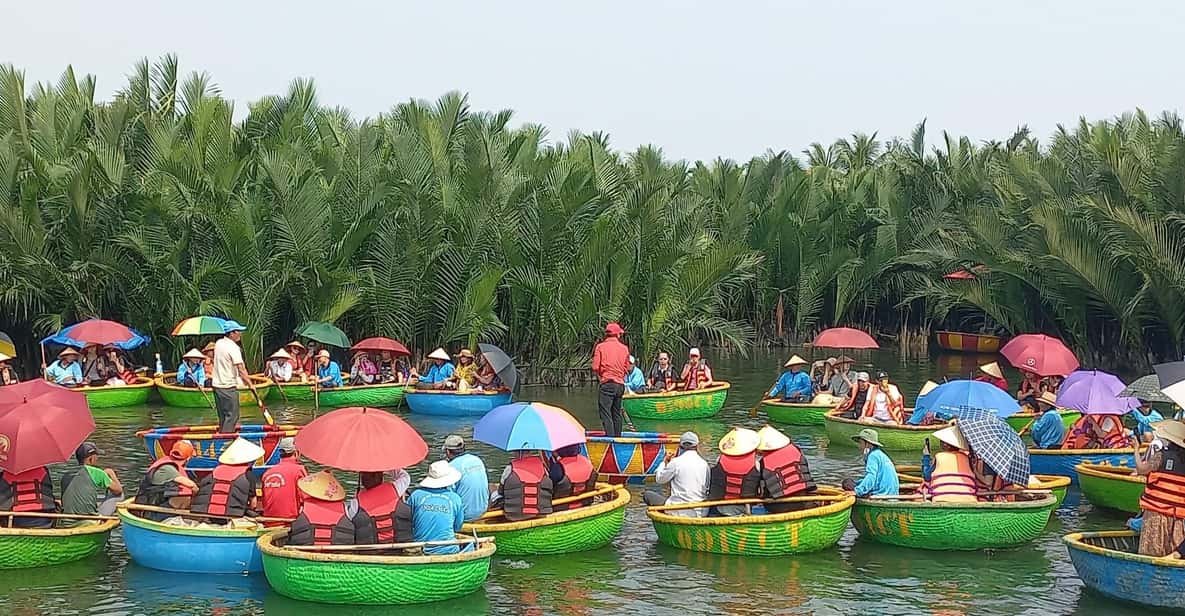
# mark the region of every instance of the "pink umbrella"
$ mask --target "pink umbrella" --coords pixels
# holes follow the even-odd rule
[[[1042,334],[1023,334],[1012,339],[1001,348],[1000,353],[1015,367],[1021,370],[1035,373],[1040,376],[1066,376],[1078,369],[1079,363],[1072,351],[1061,340]]]
[[[0,388],[0,468],[14,474],[68,460],[96,427],[84,394],[38,379]]]
[[[879,348],[879,344],[868,334],[860,330],[846,327],[829,328],[819,333],[811,344],[817,347],[845,349],[872,349]]]

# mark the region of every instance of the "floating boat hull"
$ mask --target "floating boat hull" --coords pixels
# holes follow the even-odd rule
[[[168,406],[184,408],[210,408],[214,403],[214,394],[209,388],[205,388],[204,393],[195,387],[184,387],[176,385],[176,373],[168,373],[155,379],[155,385],[164,403]],[[249,375],[255,384],[261,400],[265,400],[270,393],[273,383],[270,379],[259,375]],[[240,405],[255,406],[256,402],[254,395],[249,387],[238,387]]]
[[[1029,543],[1042,533],[1057,503],[1056,497],[1049,495],[1036,500],[1011,502],[940,503],[920,501],[877,500],[858,498],[852,512],[852,522],[862,536],[875,541],[904,547],[933,550],[973,550],[1005,548]]]
[[[937,345],[942,349],[951,351],[973,353],[995,353],[999,351],[1002,341],[1001,337],[992,335],[950,331],[937,331]]]
[[[499,406],[511,403],[512,392],[475,392],[462,394],[450,391],[438,390],[421,390],[407,389],[403,394],[412,413],[437,416],[480,416]]]
[[[262,561],[256,542],[262,530],[237,530],[176,527],[148,520],[135,515],[121,504],[117,512],[123,527],[123,541],[132,560],[143,567],[179,573],[220,574],[248,574],[262,571]]]
[[[812,426],[825,425],[824,416],[829,412],[834,410],[834,406],[822,405],[817,405],[810,403],[800,403],[768,401],[762,403],[762,408],[771,422],[799,426]]]
[[[85,394],[90,409],[131,407],[146,404],[155,385],[153,379],[149,377],[138,377],[134,383],[126,385],[107,385],[96,387],[81,387],[74,390]]]
[[[354,407],[397,407],[402,402],[406,385],[390,383],[388,384],[345,386],[335,388],[321,389],[316,399],[320,406],[331,408]],[[311,386],[305,384],[286,384],[274,386],[277,393],[272,397],[280,396],[280,389],[289,401],[313,401],[314,397]],[[291,395],[299,392],[299,397]]]
[[[44,567],[68,563],[84,559],[102,551],[112,530],[118,525],[118,521],[112,520],[93,525],[70,528],[38,529],[0,528],[0,569],[19,569]]]
[[[1120,466],[1133,464],[1133,449],[1097,449],[1077,450],[1043,449],[1030,448],[1030,473],[1036,474],[1068,476],[1073,484],[1078,484],[1078,474],[1075,468],[1080,463],[1107,464]]]
[[[1137,554],[1139,535],[1129,531],[1105,531],[1101,532],[1074,533],[1062,538],[1067,547],[1071,561],[1084,585],[1092,591],[1117,600],[1149,606],[1181,610],[1185,608],[1185,561],[1151,557]]]
[[[598,480],[616,484],[628,483],[637,484],[652,482],[659,466],[667,454],[677,453],[679,439],[677,435],[653,432],[625,432],[619,437],[606,437],[602,431],[586,432],[587,442],[583,445],[585,453],[598,473]]]
[[[931,438],[934,432],[952,424],[948,423],[923,426],[901,425],[888,425],[872,423],[865,423],[850,419],[838,417],[838,411],[831,411],[823,417],[830,443],[854,447],[858,445],[852,440],[861,430],[868,428],[876,430],[879,440],[886,451],[918,453],[922,451],[925,439]],[[913,411],[906,409],[906,416]]]
[[[1029,426],[1038,417],[1033,412],[1019,412],[1004,419],[1015,430],[1019,432]],[[1057,411],[1062,420],[1063,425],[1067,430],[1082,416],[1079,411],[1067,409],[1058,409]]]
[[[1130,513],[1139,513],[1141,509],[1139,502],[1146,485],[1146,477],[1132,474],[1133,468],[1129,466],[1118,466],[1083,463],[1075,466],[1081,491],[1088,501],[1097,506]]]
[[[135,434],[144,440],[147,452],[151,461],[167,455],[177,441],[188,440],[194,445],[195,455],[185,465],[190,473],[200,476],[213,470],[222,451],[239,436],[265,449],[263,456],[254,463],[253,470],[260,473],[278,462],[280,454],[277,448],[280,440],[286,437],[293,437],[298,433],[300,426],[292,425],[248,425],[240,425],[238,432],[225,434],[217,432],[218,426],[186,426],[160,427],[140,431]]]
[[[699,419],[714,416],[721,410],[726,399],[730,384],[726,382],[720,382],[706,388],[692,391],[677,391],[666,393],[640,394],[623,396],[622,401],[623,409],[633,419],[673,420],[678,419]]]
[[[630,493],[623,487],[619,487],[611,493],[611,500],[565,511],[556,512],[540,518],[518,522],[487,523],[478,521],[467,523],[462,528],[462,534],[494,537],[500,554],[508,556],[516,556],[571,553],[596,549],[608,545],[623,527],[626,506],[630,500]],[[609,488],[609,484],[598,484],[597,489]]]

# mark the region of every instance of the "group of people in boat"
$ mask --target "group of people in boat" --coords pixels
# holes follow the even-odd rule
[[[333,360],[327,348],[316,349],[316,343],[311,341],[308,349],[298,341],[292,341],[271,355],[263,373],[277,383],[310,383],[322,388],[384,384],[410,385],[421,389],[467,391],[500,390],[504,387],[492,365],[481,356],[468,349],[462,349],[457,354],[456,363],[442,347],[427,355],[428,366],[422,372],[408,362],[406,357],[386,351],[353,351],[348,372],[343,371],[339,363]]]
[[[110,468],[99,466],[98,458],[103,453],[93,442],[84,442],[75,451],[76,467],[69,470],[60,477],[61,497],[56,499],[53,479],[47,467],[40,467],[19,473],[0,472],[0,511],[15,512],[21,515],[0,517],[0,526],[41,529],[57,527],[70,527],[94,523],[100,519],[94,516],[108,516],[114,513],[118,500],[123,494],[123,487],[115,472]],[[62,514],[79,518],[37,517],[38,513]]]
[[[846,356],[817,361],[809,373],[805,369],[812,364],[796,353],[785,362],[783,372],[767,394],[765,398],[786,402],[836,407],[842,416],[870,423],[890,425],[906,423],[904,398],[899,388],[891,380],[889,374],[883,371],[877,373],[875,383],[868,372],[857,372],[853,370],[854,360]]]
[[[134,383],[136,379],[136,373],[134,367],[124,352],[112,346],[88,345],[80,351],[72,347],[66,347],[59,352],[55,361],[44,367],[44,378],[53,383],[67,387],[79,387],[116,386]],[[18,381],[15,370],[9,369],[3,384],[13,384]]]

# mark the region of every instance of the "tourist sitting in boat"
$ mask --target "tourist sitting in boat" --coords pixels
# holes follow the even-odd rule
[[[1147,443],[1152,441],[1154,437],[1154,433],[1153,424],[1160,422],[1165,420],[1164,416],[1158,411],[1153,408],[1150,401],[1140,399],[1140,407],[1131,411],[1130,414],[1136,422],[1133,432],[1139,442]]]
[[[206,379],[204,385],[207,388],[212,388],[212,380],[214,372],[214,365],[215,343],[210,341],[203,347],[202,352],[204,357],[203,362],[203,369]]]
[[[761,480],[760,493],[764,498],[777,499],[813,493],[817,490],[806,459],[801,450],[793,443],[789,437],[772,426],[766,425],[758,433],[759,441],[757,449],[761,457],[759,463]],[[766,503],[765,510],[772,514],[784,513],[809,507],[811,503]]]
[[[294,437],[284,437],[276,446],[280,456],[278,462],[261,475],[262,495],[262,514],[266,517],[291,519],[298,516],[300,509],[300,492],[297,486],[300,479],[308,475],[307,469],[300,463]],[[267,525],[279,525],[282,523],[272,522]]]
[[[1019,403],[1035,409],[1037,405],[1037,398],[1043,389],[1041,377],[1035,373],[1021,368],[1022,380],[1016,396]]]
[[[836,361],[834,365],[833,373],[824,389],[833,396],[837,398],[847,398],[852,390],[855,386],[858,374],[851,370],[854,360],[846,355],[841,355]]]
[[[759,495],[761,472],[756,456],[756,452],[760,439],[756,431],[742,428],[734,428],[722,438],[718,444],[720,454],[716,465],[712,467],[709,477],[709,500],[713,501],[755,498]],[[708,515],[729,517],[748,514],[749,507],[745,505],[720,505],[712,508]]]
[[[349,383],[351,385],[367,385],[375,383],[378,379],[379,370],[366,352],[356,352],[353,357],[351,365]]]
[[[1041,449],[1058,449],[1065,438],[1065,427],[1059,414],[1056,409],[1056,398],[1051,392],[1043,392],[1036,397],[1037,412],[1038,416],[1031,425],[1030,432],[1035,447]]]
[[[515,457],[502,473],[499,488],[491,500],[491,508],[501,507],[506,518],[511,521],[518,521],[543,517],[553,512],[552,504],[554,485],[550,477],[548,467],[542,451],[515,451]]]
[[[112,468],[98,468],[98,457],[101,452],[94,443],[85,442],[76,449],[75,458],[79,465],[78,469],[65,473],[62,477],[62,512],[66,514],[83,515],[113,515],[123,492],[123,487]],[[90,522],[63,520],[60,525],[66,527],[83,525]]]
[[[430,464],[427,476],[420,482],[419,487],[408,498],[408,503],[411,509],[413,529],[413,541],[420,542],[454,540],[464,524],[464,506],[459,495],[450,488],[461,479],[461,474],[446,461],[440,460]],[[425,546],[424,554],[454,554],[462,551],[459,545],[445,545],[443,546]],[[507,516],[510,520],[510,512],[506,511]],[[473,548],[468,546],[466,551]]]
[[[1154,429],[1155,437],[1144,456],[1136,456],[1136,469],[1139,474],[1147,477],[1145,490],[1139,500],[1143,520],[1138,550],[1140,554],[1156,557],[1185,558],[1185,424],[1175,420],[1159,422]]]
[[[400,487],[391,481],[387,481],[384,472],[361,472],[358,476],[359,487],[353,505],[347,504],[348,511],[356,507],[366,513],[375,525],[376,543],[403,543],[412,540],[412,511],[409,505],[404,499],[408,485]]]
[[[307,375],[312,373],[306,371],[305,367],[307,351],[306,347],[298,341],[294,340],[284,345],[284,350],[288,353],[290,357],[288,361],[291,367],[291,375],[290,380],[303,382],[307,379]]]
[[[831,377],[833,376],[837,359],[832,356],[824,360],[818,360],[811,364],[809,375],[813,387],[815,391],[825,391],[829,385]]]
[[[869,392],[871,388],[870,381],[870,375],[866,372],[859,372],[856,376],[856,385],[853,391],[844,402],[837,407],[844,418],[855,419],[862,412],[868,397]]]
[[[980,373],[974,380],[976,381],[989,383],[1006,392],[1010,391],[1009,386],[998,363],[994,361],[977,367]]]
[[[957,426],[949,426],[934,433],[941,445],[941,450],[934,455],[933,462],[934,466],[929,480],[923,483],[920,492],[926,499],[935,502],[977,502],[978,487],[969,454],[970,448]]]
[[[46,368],[45,375],[47,380],[56,384],[68,387],[77,387],[83,385],[83,374],[78,360],[80,356],[77,350],[67,347],[58,353],[58,359],[53,362]]]
[[[1112,414],[1097,414],[1093,415],[1084,415],[1071,426],[1060,449],[1119,449],[1133,446],[1129,431],[1123,426],[1121,416]]]
[[[700,440],[697,434],[689,431],[681,435],[677,453],[668,453],[657,469],[655,479],[656,485],[670,484],[670,497],[665,496],[660,489],[648,490],[644,493],[644,502],[649,506],[667,505],[703,502],[708,500],[711,467],[698,452]],[[707,516],[707,510],[703,508],[670,510],[668,514],[683,517],[700,518]]]
[[[106,385],[108,380],[116,375],[114,369],[110,364],[108,357],[101,353],[100,345],[92,344],[84,347],[81,361],[82,379],[83,384],[91,387]]]
[[[486,513],[490,500],[488,473],[483,461],[476,454],[466,451],[464,439],[460,436],[453,434],[446,437],[443,447],[443,452],[448,463],[461,474],[461,479],[453,486],[453,490],[460,496],[464,506],[465,521],[476,520]]]
[[[865,465],[865,473],[859,480],[845,479],[842,485],[843,489],[854,492],[859,497],[893,495],[899,494],[899,481],[894,463],[884,451],[879,441],[879,436],[876,430],[867,428],[861,430],[857,435],[851,438],[861,447]]]
[[[631,394],[645,393],[647,389],[647,385],[644,373],[637,365],[636,357],[630,354],[629,359],[629,367],[626,375],[624,384],[626,393]]]
[[[807,365],[807,361],[798,355],[794,355],[783,365],[786,369],[775,384],[767,394],[767,398],[774,399],[781,395],[781,400],[788,402],[806,402],[812,400],[814,396],[814,388],[810,376],[801,371]]]
[[[317,353],[318,351],[316,342],[310,340],[308,344],[307,352],[304,354],[303,369],[308,378],[313,379],[315,374],[317,373]]]
[[[580,445],[572,445],[555,450],[549,469],[549,476],[553,484],[553,502],[558,499],[578,496],[595,490],[597,474],[590,460],[584,456]],[[553,505],[553,511],[563,511],[577,508],[593,503],[587,499],[560,505]]]
[[[389,351],[381,351],[376,364],[378,368],[378,383],[398,383],[400,374],[396,369],[394,358]]]
[[[19,383],[19,378],[17,372],[11,365],[11,361],[13,358],[3,353],[0,353],[0,386],[11,385]]]
[[[54,494],[54,488],[51,475],[46,467],[42,466],[18,473],[3,471],[0,475],[0,511],[12,511],[24,513],[55,513],[59,510]],[[27,528],[44,529],[53,527],[53,519],[49,518],[18,516],[0,517],[0,526],[11,526],[15,528]]]
[[[206,382],[207,378],[204,366],[205,355],[194,347],[184,354],[181,362],[178,366],[176,374],[176,385],[184,387],[203,387]]]
[[[475,356],[471,350],[467,349],[461,349],[458,353],[458,360],[452,374],[449,379],[451,387],[461,390],[467,390],[475,387],[477,383],[477,367],[475,361]]]
[[[262,447],[238,436],[219,456],[217,465],[210,474],[203,478],[191,502],[190,511],[196,514],[205,514],[233,518],[256,515],[259,510],[257,492],[259,479],[251,470],[252,464],[263,456],[265,452]]]
[[[683,383],[683,389],[689,391],[703,388],[711,385],[713,378],[711,370],[705,361],[701,359],[701,354],[698,348],[694,347],[689,350],[689,358],[681,372],[681,379]]]
[[[160,457],[149,466],[139,484],[134,503],[156,507],[164,507],[182,510],[189,510],[191,497],[197,489],[197,484],[186,475],[185,466],[189,459],[195,455],[195,449],[189,440],[180,440],[173,444],[167,456]],[[162,521],[168,516],[157,512],[143,512],[143,517],[151,520]]]
[[[341,387],[343,384],[340,367],[337,363],[331,359],[328,349],[321,349],[317,354],[316,384],[320,388],[330,388]]]
[[[658,393],[676,390],[678,384],[673,373],[673,368],[670,363],[669,353],[661,352],[658,355],[657,361],[652,367],[647,380],[647,393]]]
[[[426,373],[418,377],[416,388],[427,389],[445,389],[449,387],[455,368],[450,362],[450,356],[442,348],[438,348],[427,356],[433,362]]]
[[[112,346],[106,346],[104,350],[113,375],[109,377],[106,383],[108,385],[123,385],[134,383],[136,379],[136,373],[131,367],[131,362],[127,357],[125,352]]]
[[[299,479],[296,485],[302,494],[300,513],[290,527],[287,543],[291,545],[371,545],[376,543],[377,535],[375,523],[364,510],[359,508],[349,511],[346,506],[346,490],[327,469]]]
[[[864,406],[860,421],[893,425],[904,423],[904,400],[897,386],[890,382],[889,375],[884,371],[877,373],[877,383],[871,388]]]
[[[264,376],[277,383],[287,383],[293,381],[293,370],[292,357],[285,349],[281,348],[274,352],[269,358],[264,371]]]
[[[506,389],[500,378],[492,365],[488,359],[484,354],[479,354],[478,361],[479,366],[478,371],[475,377],[477,387],[485,391],[493,391]]]

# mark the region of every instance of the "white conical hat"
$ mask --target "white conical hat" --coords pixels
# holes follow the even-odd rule
[[[291,359],[292,357],[284,348],[280,348],[269,357],[273,359],[277,358],[282,359]]]
[[[964,451],[969,451],[969,446],[957,426],[949,426],[938,431],[932,434],[939,440]]]
[[[995,361],[979,366],[979,369],[985,373],[996,378],[1003,378],[1002,370],[997,362]]]
[[[757,448],[760,451],[774,451],[782,448],[791,443],[791,439],[786,435],[777,429],[769,425],[767,425],[757,432],[759,438],[759,442]]]
[[[437,359],[445,361],[449,361],[451,359],[448,353],[442,348],[439,347],[427,356],[430,359]]]
[[[195,348],[192,348],[182,356],[182,359],[193,359],[204,360],[206,357],[202,352]]]
[[[925,395],[929,393],[933,390],[938,387],[938,384],[931,380],[928,380],[922,387],[919,393],[919,397]]]
[[[756,450],[760,439],[757,432],[750,429],[740,428],[734,428],[721,439],[718,444],[719,449],[722,454],[735,456],[746,455]]]
[[[784,365],[784,367],[789,367],[795,365],[808,365],[808,362],[797,354],[795,354],[788,359]]]
[[[249,464],[259,459],[265,454],[265,450],[258,445],[242,438],[238,437],[228,446],[221,453],[218,458],[218,463],[231,465],[242,464]]]

